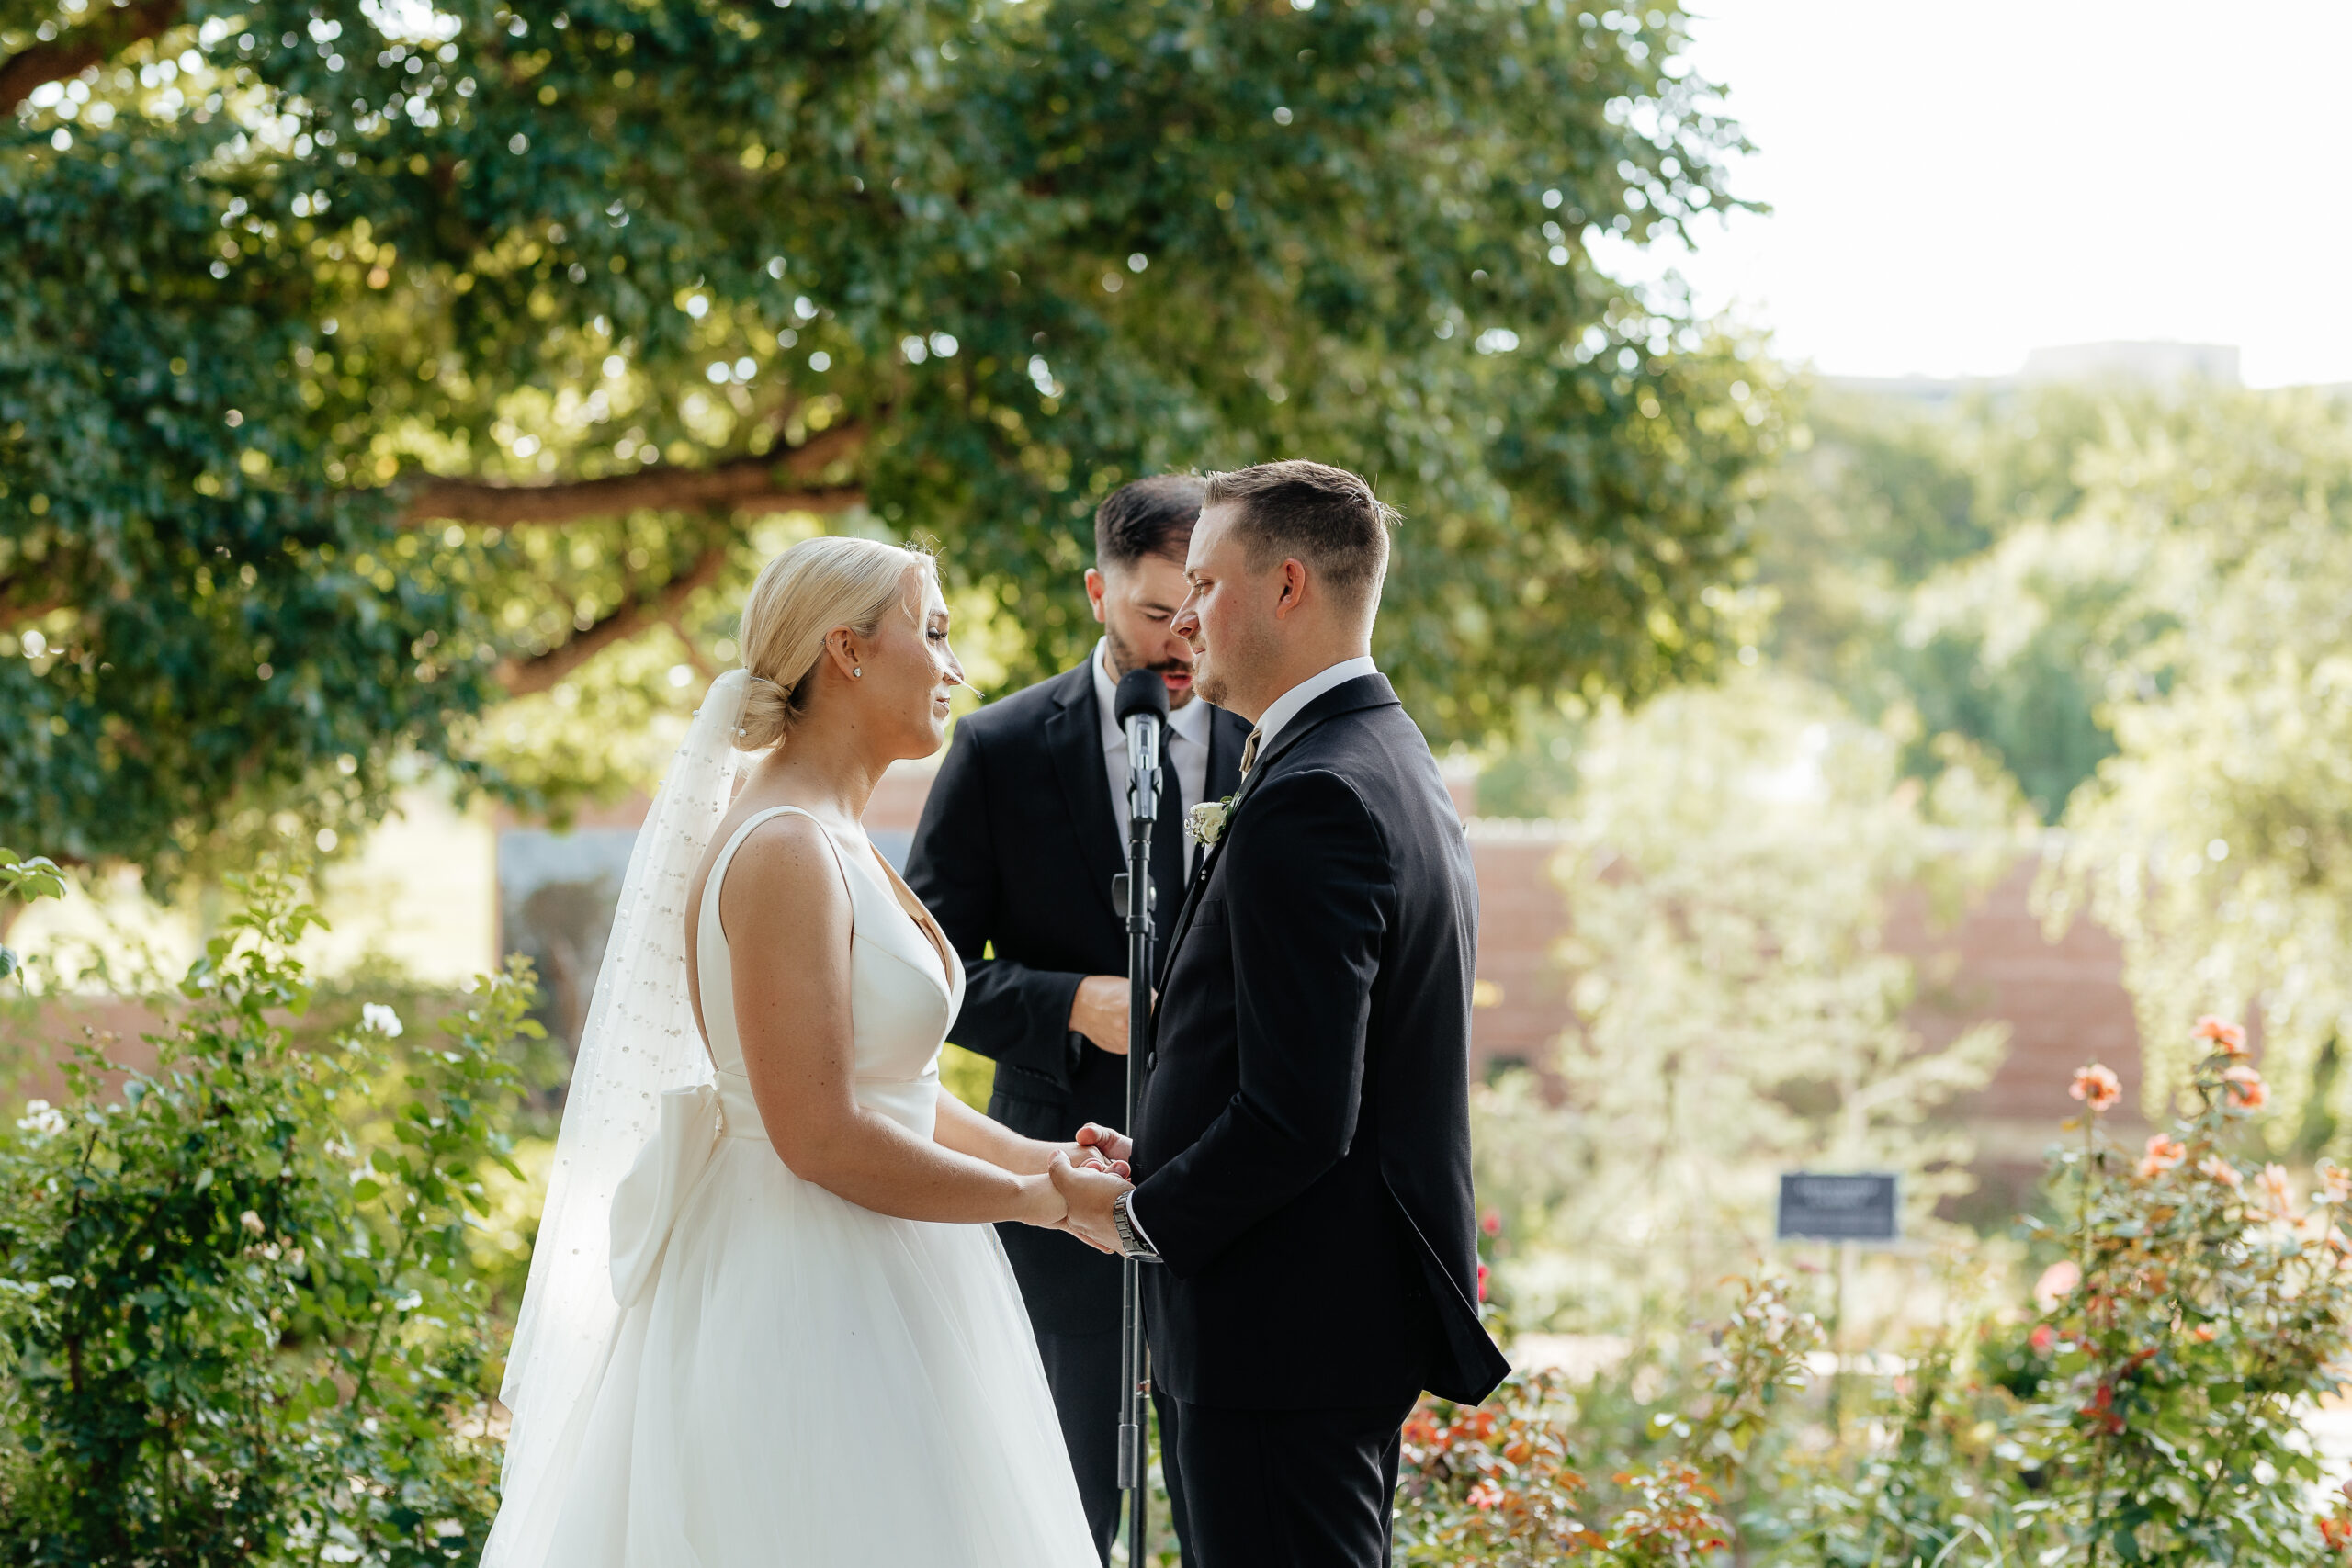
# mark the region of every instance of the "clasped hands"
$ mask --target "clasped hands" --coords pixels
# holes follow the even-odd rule
[[[1091,1122],[1077,1133],[1073,1146],[1057,1147],[1047,1173],[1068,1211],[1056,1228],[1063,1228],[1101,1252],[1116,1254],[1120,1248],[1112,1213],[1113,1200],[1131,1187],[1132,1140],[1117,1131]]]

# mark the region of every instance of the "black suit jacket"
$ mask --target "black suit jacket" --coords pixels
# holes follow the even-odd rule
[[[1144,1272],[1155,1382],[1186,1403],[1249,1408],[1333,1408],[1408,1400],[1424,1388],[1466,1404],[1484,1399],[1510,1370],[1477,1317],[1476,1235],[1467,1109],[1477,893],[1464,832],[1425,741],[1382,675],[1347,682],[1310,702],[1261,754],[1178,921],[1159,1006],[1136,1140],[1136,1213],[1164,1261]]]
[[[926,803],[910,851],[905,876],[960,953],[968,976],[966,999],[954,1031],[955,1043],[997,1062],[989,1115],[1026,1136],[1065,1141],[1089,1120],[1119,1128],[1125,1121],[1125,1058],[1103,1052],[1067,1027],[1075,990],[1088,975],[1126,973],[1126,937],[1112,900],[1112,880],[1125,866],[1125,850],[1108,796],[1109,775],[1090,661],[985,706],[961,719]],[[1037,1328],[1080,1334],[1118,1327],[1119,1264],[1065,1234],[1012,1224],[999,1228]],[[1248,724],[1219,710],[1212,723],[1207,797],[1233,794]],[[1158,905],[1163,941],[1182,894],[1163,888]]]

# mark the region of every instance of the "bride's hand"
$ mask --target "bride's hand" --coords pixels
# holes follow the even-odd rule
[[[1064,1225],[1068,1217],[1068,1204],[1047,1174],[1017,1177],[1020,1190],[1014,1218],[1023,1223],[1046,1228],[1057,1228]]]

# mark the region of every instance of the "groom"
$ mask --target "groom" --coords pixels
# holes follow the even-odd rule
[[[1134,1142],[1099,1128],[1082,1136],[1132,1167],[1134,1186],[1099,1170],[1056,1168],[1077,1231],[1142,1259],[1154,1376],[1182,1486],[1170,1499],[1189,1558],[1204,1568],[1386,1564],[1401,1424],[1423,1388],[1464,1404],[1483,1400],[1510,1370],[1479,1322],[1466,1094],[1476,893],[1464,834],[1426,743],[1368,653],[1394,515],[1356,475],[1309,461],[1282,461],[1211,477],[1186,561],[1190,592],[1174,628],[1190,641],[1201,696],[1255,722],[1238,786],[1171,932]]]

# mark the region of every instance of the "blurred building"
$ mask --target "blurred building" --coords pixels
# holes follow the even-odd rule
[[[2033,349],[2019,370],[2006,376],[1941,378],[1923,376],[1883,378],[1823,376],[1819,382],[1831,389],[1871,394],[1939,406],[1975,393],[1997,393],[2037,385],[2109,382],[2166,390],[2197,384],[2234,387],[2242,384],[2238,346],[2161,341],[2113,341]]]

